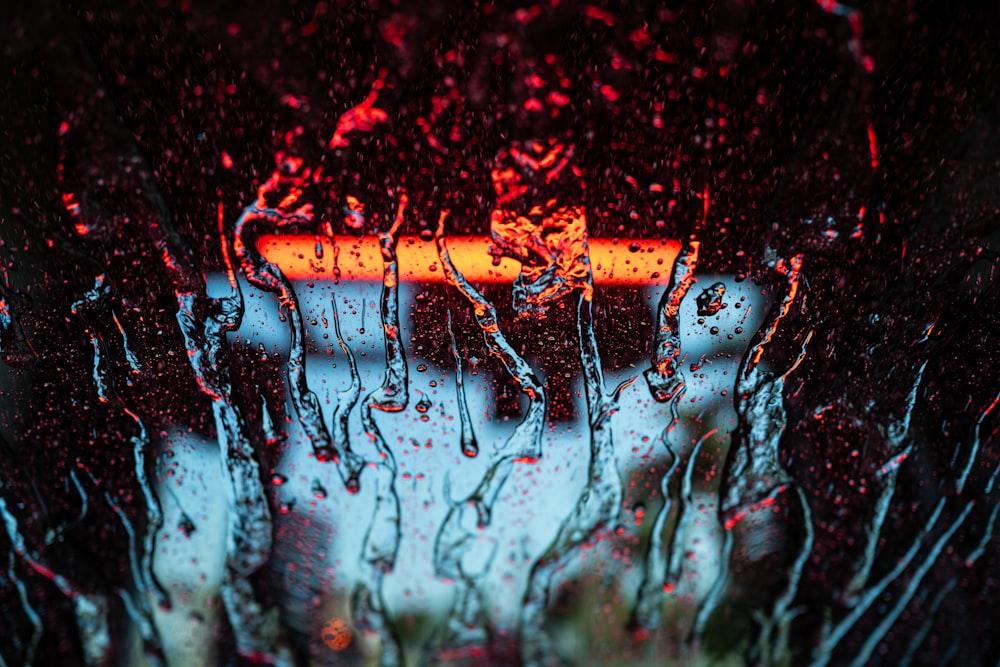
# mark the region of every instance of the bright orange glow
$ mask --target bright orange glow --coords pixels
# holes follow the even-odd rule
[[[329,621],[322,629],[322,639],[329,648],[339,651],[348,647],[351,641],[352,635],[350,628],[345,620],[340,618],[336,618]]]
[[[317,236],[288,236],[266,235],[259,238],[258,247],[265,258],[276,265],[292,280],[365,280],[381,282],[383,277],[382,257],[376,237],[337,239],[335,247],[331,239]],[[680,247],[675,240],[641,240],[590,238],[588,242],[595,283],[617,285],[654,285],[667,283]],[[520,273],[520,263],[504,258],[496,267],[488,250],[490,241],[487,237],[448,237],[448,249],[453,262],[468,280],[475,282],[512,282]],[[443,282],[445,278],[433,240],[425,241],[415,236],[401,236],[397,248],[400,281]],[[321,258],[317,258],[317,243],[322,247]],[[339,275],[335,275],[334,267],[339,268]]]

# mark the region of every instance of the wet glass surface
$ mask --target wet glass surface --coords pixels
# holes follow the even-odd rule
[[[0,142],[0,665],[652,664],[799,665],[996,664],[998,466],[1000,150],[996,8],[931,2],[849,6],[835,1],[780,3],[730,0],[704,5],[369,3],[53,3],[3,9]]]

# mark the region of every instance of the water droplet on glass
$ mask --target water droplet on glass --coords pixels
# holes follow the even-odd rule
[[[183,514],[178,524],[178,528],[186,537],[190,537],[196,530],[196,526],[187,514]]]
[[[717,282],[707,288],[696,298],[697,310],[698,315],[705,316],[711,316],[717,314],[724,306],[722,299],[726,291],[725,283]]]

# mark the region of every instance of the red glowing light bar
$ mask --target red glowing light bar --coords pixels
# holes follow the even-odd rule
[[[381,281],[383,273],[382,257],[376,237],[336,239],[336,244],[327,237],[265,235],[258,240],[258,248],[265,258],[276,265],[292,280],[354,280]],[[667,284],[673,264],[680,250],[679,242],[671,240],[589,238],[588,242],[594,283],[610,285],[632,285]],[[520,273],[520,263],[504,258],[496,267],[488,251],[490,240],[485,237],[447,237],[447,247],[453,263],[471,282],[512,282]],[[397,251],[401,281],[440,282],[445,280],[435,244],[415,236],[404,236],[399,239]]]

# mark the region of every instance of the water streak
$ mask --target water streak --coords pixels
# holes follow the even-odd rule
[[[359,491],[359,478],[365,460],[352,451],[348,441],[338,442],[332,439],[325,423],[318,398],[308,387],[306,370],[305,331],[299,303],[292,284],[278,267],[264,258],[256,246],[256,239],[265,225],[285,231],[312,225],[314,221],[311,204],[300,204],[299,199],[313,173],[311,169],[302,167],[302,160],[279,154],[277,167],[269,180],[260,186],[257,199],[244,210],[234,226],[234,247],[236,255],[249,282],[260,289],[276,294],[279,300],[279,307],[289,321],[290,349],[287,364],[289,394],[297,416],[319,462],[335,461],[344,485],[351,493]]]
[[[8,270],[6,261],[0,256],[0,357],[5,363],[17,367],[24,367],[33,364],[37,356],[24,332],[20,319],[20,314],[26,307],[24,296],[11,287]]]
[[[813,331],[805,335],[799,355],[780,374],[760,367],[766,348],[780,335],[784,340],[793,339],[797,332],[787,326],[783,329],[800,289],[802,256],[798,255],[787,261],[783,260],[776,262],[776,270],[785,277],[783,294],[743,357],[737,376],[734,397],[738,426],[732,437],[719,494],[719,517],[724,530],[720,569],[709,595],[698,609],[690,640],[699,640],[725,589],[733,543],[732,529],[750,513],[771,504],[779,494],[793,486],[793,479],[780,461],[779,450],[787,419],[784,403],[785,380],[804,360]],[[794,575],[782,596],[790,601],[796,596],[801,570],[793,568]],[[803,516],[811,516],[804,494],[797,494]],[[804,558],[803,551],[812,541],[811,532],[807,531],[799,558]],[[772,618],[764,626],[787,623],[790,619]],[[775,606],[783,615],[787,606]]]
[[[435,236],[439,255],[447,281],[468,299],[473,307],[475,318],[483,333],[487,348],[492,355],[499,359],[529,400],[527,413],[512,435],[497,452],[503,457],[509,456],[531,460],[541,458],[541,433],[544,422],[546,400],[542,384],[526,361],[513,350],[500,329],[496,308],[456,269],[449,256],[443,230],[448,211],[441,214]]]
[[[813,660],[810,664],[811,667],[824,667],[832,658],[832,651],[889,586],[900,577],[914,559],[927,536],[932,533],[946,505],[947,498],[941,498],[938,502],[923,528],[914,537],[910,546],[889,571],[880,579],[871,585],[860,594],[857,604],[841,619],[834,625],[825,629],[813,653]]]
[[[720,491],[720,511],[726,530],[730,530],[748,512],[766,502],[788,487],[793,480],[779,461],[779,447],[787,419],[784,404],[784,380],[803,360],[811,334],[807,335],[800,354],[781,375],[759,368],[766,347],[775,339],[782,323],[788,315],[798,293],[802,258],[797,256],[787,263],[779,262],[778,271],[786,276],[785,292],[782,299],[775,307],[768,323],[756,336],[741,362],[734,394],[739,425],[733,438]],[[785,332],[785,336],[791,336],[793,332]]]
[[[85,664],[89,667],[105,667],[112,664],[113,651],[108,622],[108,601],[103,595],[86,590],[44,564],[40,557],[31,551],[19,529],[17,520],[9,507],[5,498],[0,495],[0,518],[3,522],[14,553],[28,566],[37,573],[50,581],[72,603],[84,654]]]
[[[478,455],[479,447],[476,439],[468,406],[464,384],[463,361],[459,353],[452,323],[452,314],[450,308],[447,313],[446,323],[456,369],[456,382],[457,402],[461,427],[460,440],[462,453],[468,457],[473,458]]]
[[[272,542],[272,519],[257,457],[242,409],[234,400],[227,333],[238,329],[244,310],[243,296],[235,277],[223,228],[221,206],[219,213],[220,241],[230,285],[229,294],[221,298],[208,298],[203,279],[199,282],[191,275],[195,268],[183,262],[184,254],[165,244],[164,262],[173,275],[178,306],[177,319],[192,368],[200,388],[210,398],[219,444],[220,460],[229,508],[226,539],[224,570],[221,591],[228,619],[235,637],[237,651],[247,659],[270,664],[290,664],[291,659],[283,644],[278,618],[278,611],[259,599],[250,578],[269,562]]]
[[[642,638],[660,625],[662,599],[668,579],[669,560],[664,540],[667,522],[673,505],[670,493],[670,481],[679,466],[678,446],[671,441],[679,422],[678,405],[687,388],[681,367],[680,310],[683,300],[696,281],[694,273],[697,266],[700,242],[691,240],[674,263],[669,283],[662,296],[657,309],[657,323],[651,367],[645,371],[644,376],[655,401],[668,403],[670,420],[659,437],[670,461],[660,481],[659,489],[663,503],[658,510],[647,549],[641,581],[629,625]]]
[[[518,461],[535,461],[541,457],[541,433],[544,425],[546,404],[543,386],[525,360],[513,350],[500,329],[495,307],[459,272],[450,259],[444,235],[444,224],[449,212],[445,211],[440,216],[435,238],[439,256],[447,281],[470,301],[489,352],[499,359],[529,400],[528,409],[524,417],[504,443],[496,447],[484,476],[465,500],[456,502],[451,497],[447,476],[445,483],[445,494],[449,509],[436,536],[434,548],[434,562],[436,574],[456,583],[455,596],[446,629],[437,633],[431,640],[430,653],[441,647],[480,652],[489,640],[490,630],[479,622],[485,620],[480,578],[489,568],[496,547],[491,547],[485,557],[477,547],[482,544],[479,533],[490,524],[494,503]]]
[[[865,548],[861,558],[853,566],[854,574],[840,595],[841,601],[849,606],[857,602],[857,596],[867,583],[876,558],[879,539],[894,495],[901,464],[908,456],[913,446],[907,446],[909,427],[918,391],[922,381],[927,362],[921,364],[916,373],[906,400],[902,417],[891,422],[886,432],[888,449],[892,458],[879,469],[876,482],[882,487],[872,515],[864,521],[864,530]]]
[[[919,570],[910,580],[896,604],[866,641],[853,663],[859,665],[869,658],[879,643],[886,635],[919,589],[920,581],[927,573],[939,556],[942,547],[948,542],[944,534],[938,541]],[[926,619],[907,645],[903,658],[900,662],[901,667],[909,665],[933,626],[937,611],[944,600],[957,585],[958,580],[953,578],[941,587],[929,607],[924,614]],[[979,558],[984,555],[986,547],[992,539],[996,521],[1000,510],[1000,503],[994,502],[980,539],[964,558],[965,568],[971,568]],[[996,404],[996,400],[982,410],[974,428],[977,443],[982,422]],[[1000,468],[996,468],[985,485],[984,494],[990,497],[1000,472]],[[963,521],[976,504],[968,501],[956,523]],[[969,456],[977,456],[978,446],[973,449]],[[945,535],[950,539],[950,533],[954,533],[958,526]]]
[[[652,395],[657,402],[667,402],[680,392],[684,392],[685,385],[680,369],[681,346],[679,317],[682,300],[696,281],[694,273],[697,266],[700,245],[699,241],[691,241],[677,259],[674,265],[670,282],[659,303],[653,356],[651,360],[651,367],[645,371],[644,375]]]
[[[122,192],[136,193],[127,199],[135,216],[147,218],[149,223],[141,225],[173,286],[178,308],[176,317],[190,364],[202,392],[210,398],[220,446],[220,459],[229,505],[222,597],[240,656],[259,662],[289,662],[283,655],[276,611],[259,602],[249,578],[269,561],[271,542],[271,519],[255,453],[242,412],[233,399],[226,333],[236,329],[243,313],[243,304],[224,240],[222,209],[219,205],[219,234],[233,294],[220,300],[207,298],[204,274],[195,255],[173,223],[167,204],[160,194],[153,175],[126,132],[111,123],[113,112],[105,102],[85,111],[93,115],[74,121],[92,128],[106,128],[116,164],[108,168],[99,183],[110,182]],[[63,198],[78,235],[112,236],[117,219],[104,213],[93,180],[81,175],[77,188],[64,177],[69,152],[62,137],[58,180],[64,190]],[[104,386],[100,371],[94,375],[100,389]],[[130,365],[137,367],[139,358],[131,354]],[[89,174],[100,165],[87,165]]]
[[[1000,502],[994,501],[993,506],[982,535],[975,547],[966,557],[965,562],[967,567],[972,567],[976,560],[981,557],[992,540],[998,517],[1000,514]],[[994,469],[984,489],[984,494],[989,497],[992,493],[1000,473],[1000,465]]]
[[[142,640],[146,660],[149,664],[158,667],[166,663],[159,635],[146,597],[142,594],[136,595],[129,591],[116,587],[115,592],[122,601]],[[126,532],[131,556],[137,551],[137,534],[127,514],[106,490],[104,494],[106,502],[122,523]],[[143,572],[133,555],[130,562],[133,585],[139,592],[144,589]],[[96,487],[97,480],[91,478]]]
[[[681,479],[681,486],[677,501],[678,510],[674,529],[671,536],[668,548],[670,555],[665,581],[667,585],[674,587],[678,584],[682,573],[683,564],[688,547],[687,542],[687,533],[691,519],[691,506],[693,502],[692,491],[692,476],[698,456],[704,443],[711,437],[717,433],[717,429],[712,429],[698,440],[690,453],[684,473]]]
[[[927,574],[937,561],[942,551],[956,531],[960,528],[974,507],[974,503],[968,503],[959,515],[939,537],[928,552],[924,560],[910,576],[907,581],[906,585],[895,599],[895,603],[887,613],[882,614],[882,621],[870,632],[861,648],[850,663],[851,667],[861,667],[869,662],[874,651],[890,629],[896,622],[903,611],[909,604]]]
[[[88,318],[89,314],[98,313],[110,307],[109,303],[114,295],[114,287],[102,273],[96,278],[94,288],[86,292],[81,299],[72,304],[72,311],[84,323],[94,354],[92,372],[99,400],[106,403],[113,400],[124,413],[133,421],[136,432],[130,436],[133,456],[133,468],[145,505],[145,527],[140,548],[136,531],[126,513],[116,503],[111,506],[119,516],[129,537],[129,560],[133,576],[133,585],[138,598],[135,602],[138,625],[148,659],[156,664],[163,661],[162,644],[154,623],[149,601],[150,597],[163,608],[170,608],[169,596],[156,579],[153,560],[156,549],[156,536],[163,523],[163,515],[160,502],[149,480],[148,467],[152,464],[150,440],[143,422],[137,414],[130,410],[116,392],[108,361],[107,344]],[[124,329],[112,312],[115,323],[125,342]],[[134,358],[126,347],[127,357]],[[110,504],[110,496],[106,494]]]
[[[983,423],[1000,402],[1000,393],[991,402],[980,411],[973,430],[970,446],[967,455],[966,463],[961,472],[956,482],[956,489],[959,494],[964,492],[967,481],[977,459],[981,445],[981,431]]]
[[[958,580],[953,578],[948,581],[940,588],[925,612],[926,619],[908,643],[902,658],[898,663],[899,667],[908,667],[932,628],[938,611],[941,605],[958,584]]]
[[[798,612],[789,610],[798,592],[805,567],[812,552],[815,540],[815,530],[810,506],[805,491],[796,484],[795,488],[798,498],[804,535],[797,556],[788,568],[786,584],[781,594],[776,598],[769,615],[758,614],[757,620],[760,626],[756,643],[749,655],[752,664],[769,665],[793,665],[793,656],[789,646],[791,624]]]
[[[361,406],[362,424],[376,451],[376,462],[369,466],[376,478],[376,496],[373,514],[363,541],[361,558],[363,575],[352,594],[352,611],[356,626],[378,636],[382,645],[381,664],[391,666],[402,664],[403,658],[400,640],[385,601],[384,592],[384,578],[394,570],[401,537],[400,503],[396,487],[397,466],[393,452],[386,443],[374,419],[372,409],[393,412],[404,410],[408,403],[407,363],[399,324],[397,243],[407,204],[407,195],[401,193],[395,220],[389,231],[379,235],[383,264],[383,283],[381,306],[385,348],[386,369],[383,383],[366,397]],[[359,384],[356,362],[341,338],[338,324],[336,331],[342,350],[348,355],[353,387]]]
[[[554,578],[578,548],[596,538],[602,530],[612,530],[620,512],[623,493],[623,485],[615,457],[610,418],[617,411],[621,393],[634,382],[635,378],[624,381],[610,395],[606,395],[603,370],[593,328],[591,291],[584,291],[580,296],[577,314],[580,359],[583,373],[591,438],[590,459],[587,482],[575,507],[562,523],[555,538],[532,567],[522,605],[519,629],[523,665],[542,665],[556,654],[555,641],[545,624],[545,613],[550,603]],[[592,277],[588,275],[587,282],[592,286]]]
[[[348,387],[338,392],[338,401],[333,414],[332,421],[334,429],[334,438],[336,442],[347,443],[350,437],[349,424],[350,414],[360,397],[361,382],[355,357],[345,342],[341,331],[339,313],[334,296],[331,303],[335,334],[337,341],[348,361],[350,377],[350,383]]]
[[[664,586],[667,578],[668,562],[667,551],[664,546],[664,535],[672,504],[672,500],[669,489],[670,481],[678,468],[680,460],[670,445],[669,438],[679,420],[675,400],[670,403],[671,421],[659,438],[668,454],[669,462],[661,478],[659,487],[663,504],[658,512],[653,526],[642,572],[642,578],[629,625],[641,638],[660,626]],[[682,390],[674,396],[684,395]]]
[[[15,566],[16,562],[15,554],[12,550],[9,554],[7,576],[15,584],[23,610],[32,628],[32,632],[21,657],[21,663],[26,667],[30,667],[34,662],[36,651],[43,632],[42,620],[37,611],[31,603],[24,580],[17,576]]]

